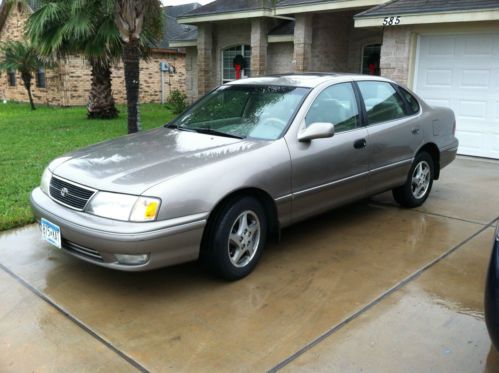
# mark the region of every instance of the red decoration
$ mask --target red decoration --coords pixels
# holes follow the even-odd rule
[[[241,54],[237,54],[233,60],[233,65],[235,69],[236,74],[236,80],[237,80],[241,79],[241,75],[242,71],[245,67],[245,62],[244,58]]]

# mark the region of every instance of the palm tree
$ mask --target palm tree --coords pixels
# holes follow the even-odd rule
[[[39,49],[42,56],[54,59],[64,59],[76,54],[83,54],[90,64],[92,77],[91,88],[87,113],[88,118],[96,118],[109,119],[117,117],[118,113],[112,93],[111,76],[111,67],[113,62],[118,60],[121,54],[122,48],[120,36],[114,23],[115,11],[114,1],[84,0],[75,1],[69,0],[41,0],[42,6],[30,16],[27,26],[27,34],[33,43]]]
[[[33,100],[31,89],[31,82],[33,78],[33,73],[44,66],[44,62],[39,58],[37,50],[28,42],[14,41],[8,41],[0,45],[0,54],[3,54],[3,57],[0,57],[0,71],[17,71],[21,74],[21,78],[24,86],[27,91],[32,111],[36,109]]]
[[[156,39],[161,36],[162,30],[163,14],[160,0],[116,0],[116,24],[124,44],[122,57],[124,65],[126,90],[127,94],[128,122],[128,133],[136,133],[140,128],[139,99],[140,77],[140,59],[145,56],[148,47],[154,45]]]

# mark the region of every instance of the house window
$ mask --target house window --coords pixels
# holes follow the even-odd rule
[[[39,68],[36,74],[36,87],[41,88],[46,88],[46,78],[45,69],[43,68]]]
[[[244,67],[241,71],[241,78],[245,78],[250,76],[251,47],[247,45],[242,45],[234,47],[228,48],[223,50],[222,55],[222,83],[226,83],[232,81],[236,79],[236,70],[234,66],[234,61],[235,57],[239,55],[243,56],[245,62]]]
[[[9,70],[7,73],[8,82],[9,86],[16,86],[16,72],[13,70]]]
[[[373,45],[368,45],[363,48],[362,63],[362,69],[361,73],[368,75],[375,75],[380,76],[380,64],[381,44],[371,44]]]

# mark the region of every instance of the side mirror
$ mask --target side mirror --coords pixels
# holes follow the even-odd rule
[[[303,142],[307,142],[316,139],[325,138],[329,138],[333,136],[335,132],[334,124],[330,123],[321,122],[317,122],[311,124],[298,134],[298,141]]]

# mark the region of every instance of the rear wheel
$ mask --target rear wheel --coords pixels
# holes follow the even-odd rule
[[[205,240],[201,258],[211,271],[216,275],[228,280],[237,280],[246,276],[254,269],[263,252],[267,236],[267,218],[264,210],[259,201],[252,197],[244,197],[225,205],[214,217]]]
[[[394,198],[401,206],[411,208],[421,206],[427,199],[431,191],[434,175],[434,164],[432,156],[425,152],[421,152],[416,157],[409,172],[406,182],[403,186],[393,189],[393,194]]]

